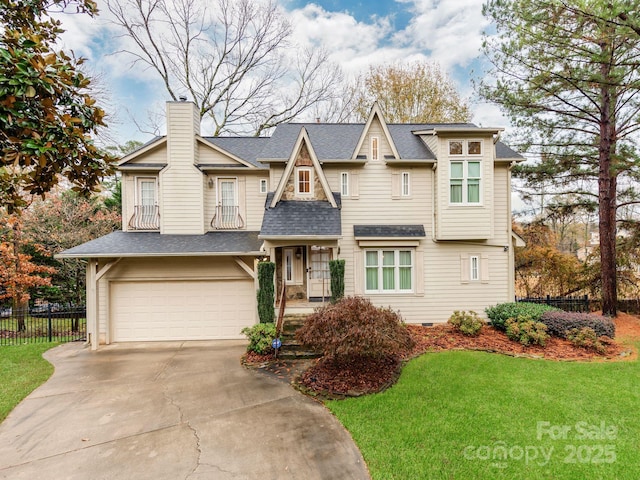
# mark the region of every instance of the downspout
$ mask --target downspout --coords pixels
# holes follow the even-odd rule
[[[432,208],[433,210],[431,218],[432,218],[432,240],[435,244],[437,241],[435,233],[436,223],[437,208],[436,207],[436,179],[437,181],[436,175],[437,163],[434,163],[432,170],[432,182],[433,186],[432,191]]]
[[[512,212],[511,189],[511,170],[516,164],[515,160],[509,164],[507,171],[507,205],[508,209],[507,212],[509,220],[507,229],[508,237],[508,243],[509,247],[508,254],[509,269],[508,302],[515,301],[515,257],[512,226]]]

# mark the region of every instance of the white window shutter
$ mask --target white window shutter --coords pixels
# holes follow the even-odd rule
[[[461,265],[461,282],[464,283],[468,283],[470,279],[470,262],[469,255],[467,254],[462,254],[460,255]]]
[[[395,199],[400,198],[401,188],[401,181],[400,174],[396,172],[395,172],[393,173],[392,174],[392,199]]]
[[[360,174],[351,172],[350,175],[350,197],[351,199],[355,199],[359,198],[359,175]]]
[[[481,255],[480,266],[481,271],[480,274],[481,282],[484,283],[489,283],[489,258],[488,254],[483,254]]]

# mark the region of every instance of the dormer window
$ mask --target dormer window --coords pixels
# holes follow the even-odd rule
[[[371,159],[374,160],[378,160],[379,158],[379,137],[375,136],[371,138]]]
[[[347,172],[342,172],[340,177],[341,179],[341,197],[345,197],[349,196],[349,173]]]
[[[297,180],[296,183],[296,193],[300,195],[311,195],[313,192],[313,172],[312,168],[303,167],[298,167],[296,175]]]

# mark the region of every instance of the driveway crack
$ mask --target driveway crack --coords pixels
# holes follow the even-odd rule
[[[202,454],[201,439],[196,428],[194,427],[186,416],[179,402],[178,402],[170,395],[169,388],[166,382],[163,381],[162,376],[167,370],[179,352],[179,349],[167,361],[160,372],[155,376],[154,380],[161,383],[163,394],[166,400],[178,411],[180,423],[182,425],[186,425],[192,433],[195,440],[195,445],[197,453],[195,464],[190,472],[185,476],[185,480],[193,475],[200,465],[200,461]]]

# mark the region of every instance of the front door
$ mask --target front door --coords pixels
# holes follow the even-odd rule
[[[329,261],[331,258],[331,249],[327,247],[315,246],[308,246],[308,298],[311,300],[324,300],[330,298],[330,280]]]

